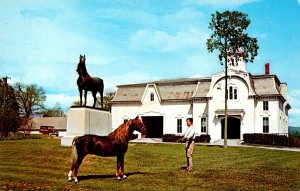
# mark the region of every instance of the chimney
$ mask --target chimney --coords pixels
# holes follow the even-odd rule
[[[265,74],[267,77],[270,73],[270,65],[271,64],[267,63],[265,65]]]

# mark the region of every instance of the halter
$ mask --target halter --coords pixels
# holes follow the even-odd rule
[[[139,118],[143,126],[141,128],[142,131],[147,131],[147,130],[146,126],[145,126],[141,116],[139,116]]]

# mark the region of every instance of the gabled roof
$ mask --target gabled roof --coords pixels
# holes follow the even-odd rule
[[[257,95],[261,96],[262,95],[276,95],[280,94],[280,82],[277,77],[278,76],[272,75],[267,75],[269,76],[263,75],[254,75],[250,77],[252,77],[254,89]]]
[[[211,82],[210,80],[204,80],[206,81],[202,80],[204,81],[199,81],[198,85],[197,90],[193,96],[194,98],[201,97],[206,97],[207,94],[210,88]]]
[[[117,88],[118,88],[114,98],[113,97],[112,103],[129,102],[141,103],[143,95],[144,95],[147,85],[152,84],[156,87],[162,102],[175,101],[188,101],[192,99],[202,98],[206,98],[206,97],[211,85],[211,78],[182,78],[180,79],[162,80],[145,83],[136,84],[118,85]],[[267,96],[277,96],[284,101],[286,100],[284,93],[286,90],[286,84],[280,82],[276,75],[250,75],[250,82],[255,92],[256,96],[262,97]]]
[[[112,102],[134,102],[141,101],[143,95],[146,88],[147,84],[154,84],[156,87],[158,91],[161,101],[172,101],[189,100],[195,93],[197,89],[198,83],[200,81],[206,81],[210,79],[206,78],[181,78],[183,79],[163,80],[155,81],[153,82],[136,84],[122,85],[117,86],[117,91],[114,98],[113,98]],[[202,91],[204,90],[199,90],[202,94],[206,94]]]
[[[112,101],[113,102],[137,102],[141,101],[142,97],[144,93],[145,87],[146,89],[146,84],[142,84],[138,85],[137,84],[135,85],[126,85],[118,86],[118,88],[114,97]]]

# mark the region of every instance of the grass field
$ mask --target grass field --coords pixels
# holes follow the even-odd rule
[[[128,151],[125,157],[125,168],[128,178],[121,181],[115,180],[114,173],[115,175],[116,158],[105,158],[93,156],[88,156],[84,161],[79,170],[79,185],[72,182],[67,182],[67,176],[71,163],[71,148],[65,147],[61,147],[59,139],[44,138],[36,140],[0,141],[0,190],[120,190],[300,190],[300,152],[279,151],[251,148],[229,147],[226,149],[218,147],[200,146],[196,146],[193,158],[195,168],[193,173],[186,173],[181,168],[185,166],[184,144],[130,144]]]

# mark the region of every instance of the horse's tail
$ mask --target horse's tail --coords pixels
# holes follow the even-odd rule
[[[78,158],[78,153],[76,144],[78,141],[79,136],[78,136],[74,138],[72,144],[72,155],[73,161],[76,161]]]

